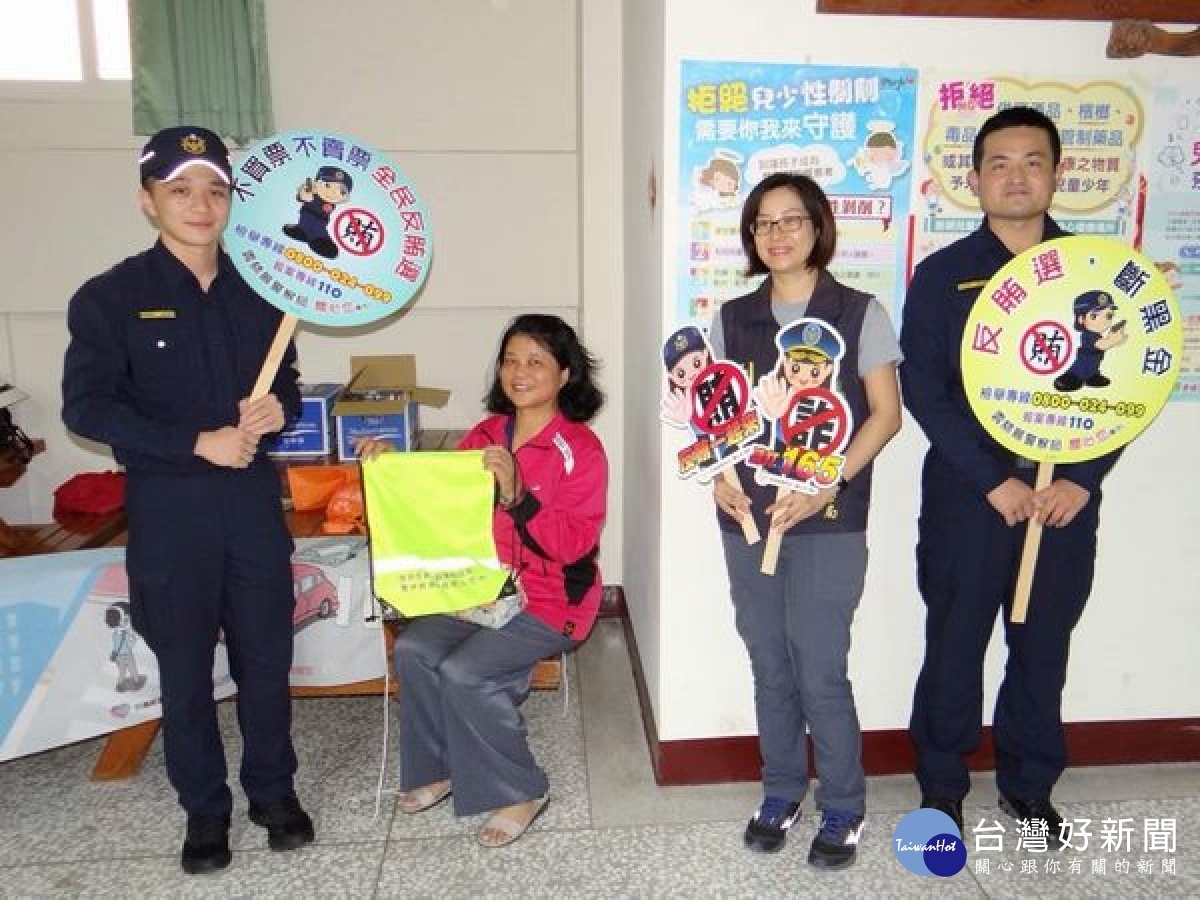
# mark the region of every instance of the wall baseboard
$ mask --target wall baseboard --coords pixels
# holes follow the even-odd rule
[[[603,585],[600,606],[598,612],[599,618],[616,618],[627,619],[627,611],[624,591],[622,585]]]
[[[759,780],[762,775],[757,736],[746,736],[660,741],[653,718],[644,673],[632,628],[627,617],[623,621],[646,735],[658,785],[672,786]],[[1117,765],[1200,761],[1200,718],[1175,718],[1065,723],[1069,758],[1073,766]],[[914,752],[905,728],[863,732],[863,764],[868,775],[905,774],[915,771]],[[985,727],[981,747],[966,759],[971,770],[994,769],[991,727]]]

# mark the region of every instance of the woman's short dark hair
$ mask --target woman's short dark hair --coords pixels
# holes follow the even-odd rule
[[[558,395],[558,406],[564,417],[573,422],[586,422],[591,420],[603,405],[604,395],[594,382],[593,377],[598,365],[594,358],[580,341],[574,329],[557,316],[545,314],[524,314],[512,320],[501,339],[494,367],[493,383],[484,401],[488,412],[511,415],[516,410],[502,389],[500,374],[508,344],[514,336],[525,336],[535,341],[553,355],[559,367],[568,370],[569,376]]]
[[[750,191],[743,205],[740,227],[742,245],[748,261],[746,276],[764,274],[770,271],[758,253],[752,228],[759,212],[764,194],[774,189],[782,187],[790,188],[799,196],[815,231],[814,244],[807,261],[808,266],[817,269],[825,269],[834,256],[837,238],[836,224],[828,198],[817,182],[808,176],[796,173],[777,173],[765,177]]]

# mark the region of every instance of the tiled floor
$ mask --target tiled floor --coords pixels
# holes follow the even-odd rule
[[[185,877],[177,864],[184,821],[166,782],[158,742],[137,780],[99,785],[87,780],[99,743],[89,742],[0,765],[0,897],[237,897],[571,898],[846,897],[1200,897],[1200,764],[1071,770],[1055,794],[1066,817],[1092,819],[1089,851],[1061,858],[1062,872],[1046,872],[1047,855],[1015,850],[1014,825],[994,807],[994,781],[980,776],[966,811],[968,823],[997,820],[1007,829],[1005,852],[972,853],[965,870],[949,879],[916,876],[902,869],[890,848],[895,824],[916,805],[916,789],[908,776],[871,778],[867,828],[857,864],[840,873],[817,873],[804,864],[816,817],[809,815],[778,856],[753,855],[741,847],[741,829],[759,799],[756,783],[661,789],[653,782],[621,626],[609,619],[569,664],[570,702],[564,713],[562,693],[535,693],[525,707],[534,748],[552,782],[552,802],[531,833],[510,848],[486,851],[473,841],[481,818],[455,820],[446,804],[418,817],[395,813],[393,795],[385,795],[375,819],[384,706],[378,698],[297,700],[295,731],[301,763],[298,790],[317,822],[318,843],[298,852],[278,854],[266,850],[264,834],[235,810],[234,863],[219,876]],[[1143,853],[1143,827],[1147,819],[1175,820],[1175,851]],[[1101,821],[1132,819],[1131,851],[1101,851]],[[238,758],[230,705],[222,706],[232,761]],[[386,787],[391,790],[394,758],[388,760]],[[1081,872],[1068,868],[1077,857]]]

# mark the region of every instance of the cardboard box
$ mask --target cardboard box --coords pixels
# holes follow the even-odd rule
[[[351,357],[352,376],[333,408],[336,426],[338,457],[344,461],[355,459],[354,441],[366,437],[384,437],[395,443],[398,449],[407,451],[415,448],[419,429],[419,405],[444,407],[449,398],[449,391],[419,386],[417,382],[415,357],[411,355]]]
[[[302,413],[290,427],[264,444],[269,456],[278,457],[325,456],[332,452],[334,428],[333,410],[334,404],[342,389],[341,385],[335,383],[299,384],[302,402]]]

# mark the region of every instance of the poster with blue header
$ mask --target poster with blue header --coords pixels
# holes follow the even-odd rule
[[[705,61],[683,61],[681,70],[679,192],[680,232],[675,321],[708,324],[722,302],[751,290],[755,281],[746,278],[739,228],[741,206],[748,192],[766,175],[783,171],[804,173],[818,182],[829,197],[838,225],[838,249],[830,269],[844,283],[875,295],[898,322],[898,299],[905,283],[912,154],[914,145],[917,74],[915,69]]]

